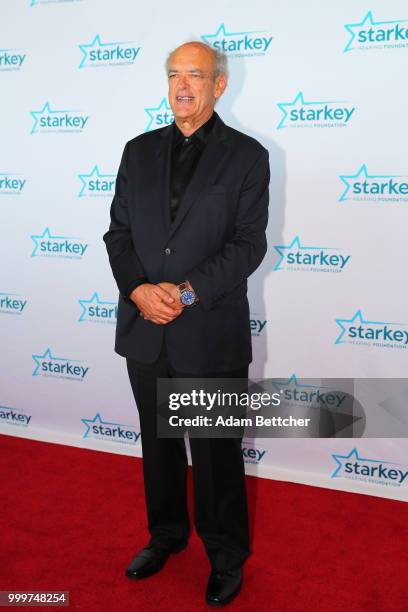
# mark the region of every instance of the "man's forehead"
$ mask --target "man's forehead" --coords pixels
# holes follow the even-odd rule
[[[186,68],[191,71],[212,68],[214,64],[214,58],[212,52],[205,47],[197,44],[186,44],[177,48],[171,55],[169,59],[169,68],[176,68],[178,64],[182,64],[184,69]]]
[[[187,65],[183,65],[182,68],[186,70],[188,72],[203,72],[203,68],[204,67],[191,64]],[[169,67],[169,71],[172,72],[178,72],[181,67],[180,64],[170,62]]]

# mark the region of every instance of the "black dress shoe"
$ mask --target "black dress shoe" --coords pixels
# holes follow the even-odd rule
[[[179,552],[185,548],[186,544],[184,544],[172,549],[160,549],[151,544],[139,552],[135,558],[127,568],[125,574],[128,578],[135,579],[145,578],[159,572],[165,564],[171,553]]]
[[[206,603],[212,606],[221,607],[231,602],[240,591],[242,583],[242,569],[239,568],[234,570],[216,571],[214,569],[211,573],[208,584],[206,594]]]

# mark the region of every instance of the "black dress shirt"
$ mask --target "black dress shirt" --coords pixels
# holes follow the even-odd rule
[[[216,115],[214,111],[209,120],[191,135],[187,137],[182,133],[175,123],[173,125],[171,165],[170,186],[170,219],[172,224],[175,219],[186,189],[192,177],[201,157],[216,119]],[[139,277],[134,279],[127,292],[127,298],[139,286],[147,282],[146,278]]]
[[[172,223],[175,218],[186,189],[191,180],[208,140],[209,135],[214,124],[216,117],[214,112],[210,119],[191,135],[188,137],[184,136],[176,124],[173,124],[173,131],[172,162],[170,182],[170,219]]]

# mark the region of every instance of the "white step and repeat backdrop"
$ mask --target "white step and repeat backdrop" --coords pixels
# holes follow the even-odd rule
[[[0,430],[4,433],[126,454],[141,455],[138,419],[122,359],[113,353],[117,292],[110,271],[101,235],[106,231],[116,172],[125,142],[139,133],[169,124],[173,118],[167,102],[164,63],[167,52],[185,40],[198,39],[225,50],[230,58],[230,84],[217,110],[226,123],[257,138],[269,149],[272,175],[268,255],[250,282],[254,354],[252,376],[273,376],[301,390],[300,377],[405,377],[407,373],[408,304],[406,288],[408,199],[408,130],[407,126],[408,4],[403,0],[281,2],[212,0],[192,4],[188,1],[144,3],[128,0],[0,0],[1,147],[0,152],[0,259],[1,263],[0,326],[2,352],[0,403]],[[405,439],[358,439],[277,439],[245,440],[242,447],[249,474],[407,500],[408,445]]]

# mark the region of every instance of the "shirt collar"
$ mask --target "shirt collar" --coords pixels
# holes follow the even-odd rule
[[[207,142],[210,133],[214,125],[217,116],[214,111],[209,119],[188,138],[192,140],[197,144],[204,147]],[[186,138],[174,122],[174,140],[173,142],[175,146],[182,142]]]

